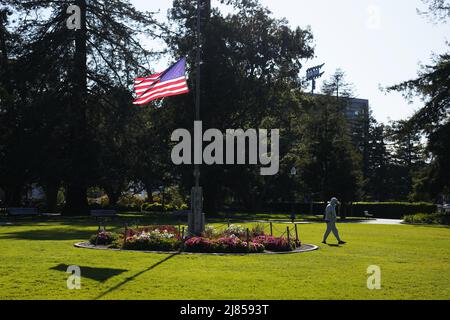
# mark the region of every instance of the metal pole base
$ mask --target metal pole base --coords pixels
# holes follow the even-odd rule
[[[204,232],[205,224],[205,218],[202,205],[203,201],[202,188],[200,187],[193,187],[191,193],[191,207],[192,209],[189,215],[188,220],[188,230],[190,235],[195,235],[197,236]]]

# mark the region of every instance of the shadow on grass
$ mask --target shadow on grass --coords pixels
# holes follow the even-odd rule
[[[94,298],[94,300],[98,300],[102,298],[108,294],[116,290],[131,281],[143,274],[147,272],[152,270],[157,267],[171,259],[180,254],[180,252],[178,252],[172,254],[158,262],[143,270],[127,278],[118,284],[101,294]]]
[[[342,248],[342,246],[338,244],[326,244],[330,247]]]
[[[120,269],[102,268],[96,268],[84,266],[80,266],[81,272],[81,277],[87,278],[101,282],[104,282],[110,278],[119,275],[129,270]],[[49,269],[51,270],[55,270],[59,271],[66,272],[69,266],[65,264],[60,264],[56,266]]]
[[[19,231],[7,233],[3,233],[0,235],[0,239],[8,239],[31,240],[50,240],[54,241],[61,240],[72,240],[87,239],[93,234],[92,230],[87,230],[73,229],[63,228],[59,229],[51,228],[46,228],[44,229],[40,229]]]

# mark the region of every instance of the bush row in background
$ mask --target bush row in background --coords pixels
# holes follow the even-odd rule
[[[376,218],[401,219],[407,215],[413,215],[419,213],[427,213],[429,214],[437,212],[437,206],[433,204],[427,203],[418,203],[396,202],[374,203],[361,202],[359,203],[353,203],[350,209],[352,216],[360,217],[364,217],[364,212],[367,211]]]
[[[430,214],[424,213],[420,213],[412,215],[407,215],[403,218],[406,223],[417,224],[429,224],[446,225],[450,225],[450,214],[448,213],[434,213]]]
[[[163,205],[160,203],[156,202],[154,203],[144,203],[142,206],[142,211],[154,212],[158,212],[163,211]],[[172,211],[181,210],[188,210],[188,206],[185,204],[179,205],[181,206],[176,206],[172,204],[168,204],[164,205],[164,211],[168,211],[168,212]]]
[[[406,215],[411,215],[419,213],[433,213],[437,212],[437,206],[430,203],[389,202],[356,202],[351,204],[342,204],[340,209],[339,216],[342,212],[347,217],[364,217],[366,211],[375,218],[397,219],[401,219]],[[273,203],[264,205],[264,210],[255,211],[255,213],[273,213],[288,214],[292,212],[302,215],[307,215],[311,214],[315,215],[319,215],[323,214],[326,206],[326,202],[316,202],[312,204],[308,203]],[[243,209],[239,209],[235,208],[234,212],[244,211]]]

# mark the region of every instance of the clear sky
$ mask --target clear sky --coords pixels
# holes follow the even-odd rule
[[[306,62],[305,68],[326,62],[324,70],[328,76],[333,73],[335,69],[340,68],[346,72],[348,81],[353,83],[357,97],[370,100],[370,105],[377,120],[384,122],[406,118],[412,114],[420,105],[420,100],[411,105],[398,93],[384,94],[379,88],[414,78],[419,68],[419,63],[426,64],[430,62],[432,53],[442,53],[446,51],[446,41],[450,41],[450,24],[433,24],[426,18],[417,14],[417,9],[426,9],[421,0],[259,0],[271,10],[276,17],[285,17],[293,27],[302,27],[311,26],[315,38],[316,56],[314,60]],[[172,4],[172,0],[131,0],[140,10],[161,11],[161,17],[165,17],[167,10]],[[218,0],[212,0],[213,7],[218,4]]]

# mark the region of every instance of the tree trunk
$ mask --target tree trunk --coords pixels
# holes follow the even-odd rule
[[[203,188],[203,194],[204,198],[203,211],[209,215],[213,215],[218,213],[218,205],[221,200],[219,194],[220,191],[216,189],[218,188],[213,184],[206,184]]]
[[[87,179],[89,175],[90,144],[86,121],[87,97],[87,45],[86,12],[87,8],[86,4],[86,0],[77,0],[76,3],[81,9],[81,29],[76,31],[75,36],[75,50],[73,76],[72,78],[74,82],[73,101],[71,115],[73,118],[72,126],[71,149],[71,157],[72,169],[67,180],[68,187],[66,197],[66,205],[64,210],[64,214],[73,215],[81,215],[86,214],[88,210],[87,197]]]
[[[112,190],[115,188],[105,188],[105,191],[108,197],[109,201],[109,206],[114,207],[116,206],[118,201],[120,197],[122,192],[119,190]]]
[[[76,216],[83,215],[87,215],[88,213],[87,191],[87,187],[80,184],[72,184],[67,187],[66,198],[66,204],[62,214],[67,215]]]
[[[19,207],[22,205],[23,185],[17,184],[16,185],[8,186],[10,187],[4,189],[5,193],[6,202],[7,206],[12,207]]]
[[[57,199],[59,187],[59,183],[52,182],[48,182],[45,186],[45,193],[46,197],[47,211],[50,212],[56,212],[57,206]]]

